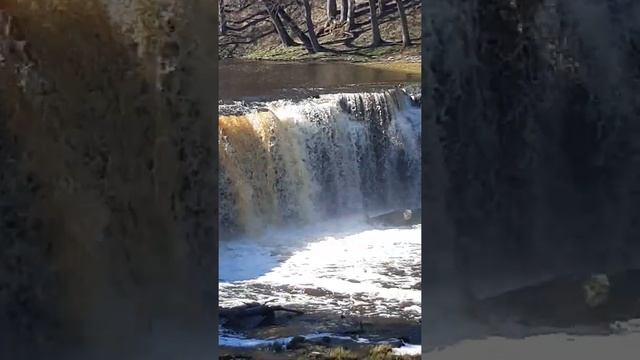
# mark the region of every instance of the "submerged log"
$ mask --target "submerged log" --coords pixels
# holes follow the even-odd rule
[[[253,328],[273,324],[276,317],[276,311],[293,313],[297,315],[301,315],[305,312],[298,310],[286,308],[278,305],[274,306],[254,302],[239,306],[228,308],[219,308],[219,317],[224,320],[226,326],[240,328]]]
[[[305,313],[303,311],[285,308],[279,305],[273,306],[262,304],[256,302],[230,308],[221,308],[219,313],[221,318],[238,318],[254,316],[264,316],[273,314],[277,311],[289,312],[301,315]]]
[[[421,208],[416,209],[412,209],[396,210],[391,212],[376,216],[372,217],[367,216],[367,223],[378,226],[389,227],[400,227],[416,225],[421,223]]]

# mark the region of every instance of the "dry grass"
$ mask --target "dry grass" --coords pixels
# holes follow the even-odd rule
[[[354,353],[347,349],[343,347],[338,347],[330,350],[328,354],[328,359],[333,360],[357,360],[358,356]]]
[[[369,359],[374,360],[384,360],[389,359],[392,354],[392,349],[390,346],[386,345],[378,345],[370,350],[369,353]]]

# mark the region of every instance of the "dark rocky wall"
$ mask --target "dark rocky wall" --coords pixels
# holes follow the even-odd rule
[[[107,7],[96,1],[5,1],[0,36],[0,274],[0,358],[65,358],[212,358],[214,350],[215,268],[216,197],[215,170],[215,38],[215,10],[209,2],[109,1]],[[137,33],[128,36],[109,16],[113,3],[117,9],[138,15]]]
[[[454,298],[478,298],[572,273],[605,272],[640,266],[640,249],[638,217],[640,213],[640,103],[639,98],[640,70],[640,3],[634,1],[494,0],[461,1],[431,0],[423,9],[424,37],[423,72],[425,129],[424,164],[425,253],[424,276],[426,306],[439,296]]]

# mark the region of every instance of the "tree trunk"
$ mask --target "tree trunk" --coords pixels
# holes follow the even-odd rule
[[[293,46],[295,43],[292,38],[288,34],[284,25],[278,14],[277,10],[275,10],[265,3],[265,5],[267,12],[270,17],[276,31],[283,45],[287,46]]]
[[[352,30],[355,25],[355,0],[347,0],[348,2],[347,18],[348,24],[347,28],[348,30]]]
[[[342,23],[346,22],[348,18],[347,16],[348,14],[349,0],[342,0],[341,2],[340,19]]]
[[[402,0],[396,0],[397,7],[402,28],[402,37],[403,45],[404,47],[408,47],[412,45],[411,42],[409,30],[403,3],[402,4]]]
[[[308,32],[309,39],[313,48],[314,52],[320,52],[322,49],[317,39],[312,18],[311,8],[309,0],[303,0],[303,3],[305,12],[305,16]],[[335,0],[333,3],[335,7]]]
[[[304,33],[297,25],[293,19],[280,7],[277,8],[277,13],[282,19],[289,27],[293,33],[295,35],[301,40],[304,46],[310,53],[314,53],[315,51],[310,40]]]
[[[219,30],[220,34],[226,34],[227,27],[226,26],[226,19],[224,11],[224,0],[219,0],[218,5],[219,25]]]
[[[327,16],[328,20],[329,20],[337,18],[337,5],[336,0],[327,0],[326,11],[327,9]],[[302,1],[308,3],[308,1]]]
[[[379,25],[377,16],[376,5],[376,0],[369,0],[371,20],[372,34],[373,32],[372,42],[371,47],[375,47],[380,45],[382,41],[380,33]]]

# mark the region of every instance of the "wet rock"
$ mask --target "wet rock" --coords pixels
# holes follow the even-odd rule
[[[608,300],[609,294],[610,285],[609,280],[606,274],[598,274],[592,276],[584,282],[583,287],[585,294],[585,301],[589,307],[595,307],[604,304]]]
[[[367,222],[372,225],[386,227],[400,227],[409,226],[421,223],[421,209],[406,209],[402,210],[397,210],[380,215],[372,217],[367,217]]]
[[[287,345],[287,349],[293,349],[291,350],[298,349],[304,347],[306,340],[306,338],[302,336],[295,336]]]
[[[640,297],[637,282],[637,271],[626,271],[619,273],[582,276],[578,275],[563,277],[510,291],[493,297],[476,302],[472,307],[476,317],[486,321],[497,321],[512,320],[523,324],[553,326],[592,325],[596,326],[622,320],[640,317]]]
[[[271,306],[255,302],[239,306],[228,308],[221,308],[219,311],[219,315],[223,324],[228,327],[236,329],[251,329],[274,324],[276,319],[276,312],[284,312],[302,316],[303,312],[295,309],[290,309],[280,306]]]

